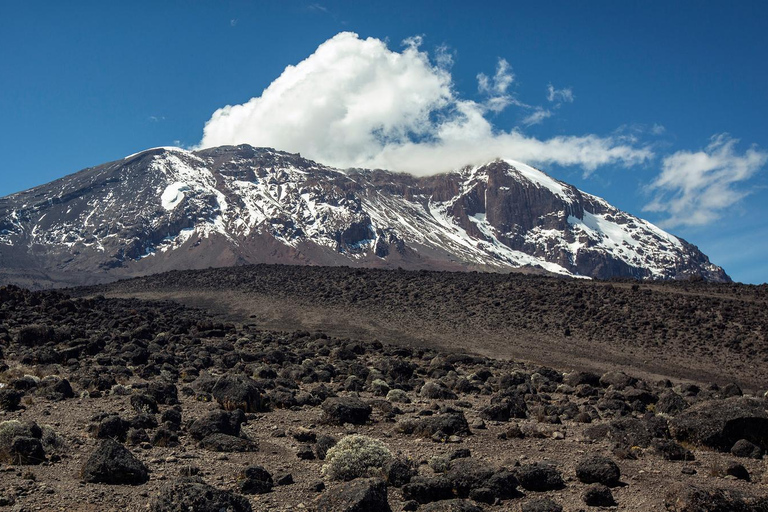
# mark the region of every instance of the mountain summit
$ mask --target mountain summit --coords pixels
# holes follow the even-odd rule
[[[643,279],[676,279],[698,276],[710,281],[730,281],[725,272],[691,244],[535,168],[510,160],[499,160],[445,174],[420,178],[381,170],[339,170],[285,152],[245,145],[220,147],[191,152],[177,148],[156,148],[67,176],[57,181],[0,199],[0,270],[2,279],[40,286],[90,283],[181,268],[199,268],[258,262],[454,270],[508,271],[518,269],[595,278],[628,277]]]

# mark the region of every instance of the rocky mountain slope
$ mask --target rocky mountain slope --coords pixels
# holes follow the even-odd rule
[[[621,276],[648,279],[673,279],[697,275],[712,281],[729,281],[729,277],[694,246],[534,168],[518,162],[503,159],[441,175],[421,178],[378,170],[337,170],[282,151],[241,145],[190,152],[175,148],[153,149],[77,173],[54,182],[0,199],[0,265],[6,280],[41,286],[54,282],[79,284],[182,268],[200,268],[259,262],[323,265],[505,271],[521,268],[564,275],[603,278]]]

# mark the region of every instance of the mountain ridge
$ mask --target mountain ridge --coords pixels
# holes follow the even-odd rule
[[[679,279],[694,276],[713,281],[730,281],[729,277],[694,246],[587,193],[518,161],[497,159],[482,165],[463,167],[455,172],[421,177],[381,170],[337,169],[286,152],[240,144],[189,152],[180,148],[152,148],[100,166],[88,168],[45,185],[0,198],[0,266],[7,275],[24,271],[48,274],[92,275],[94,280],[109,280],[181,268],[200,268],[248,263],[281,263],[448,270],[527,271],[596,278]]]

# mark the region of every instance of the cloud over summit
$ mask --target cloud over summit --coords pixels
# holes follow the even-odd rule
[[[352,32],[342,32],[320,45],[313,54],[294,66],[290,66],[258,96],[243,104],[223,107],[215,112],[205,126],[200,147],[246,143],[296,152],[325,163],[341,167],[369,167],[423,174],[452,170],[466,164],[483,162],[496,157],[508,157],[539,164],[553,163],[580,166],[589,171],[606,164],[633,165],[652,157],[651,150],[628,145],[612,138],[593,135],[564,136],[541,140],[528,136],[516,128],[506,131],[495,128],[486,116],[520,103],[508,92],[515,79],[509,63],[501,58],[493,77],[478,73],[478,89],[483,99],[478,101],[460,98],[454,90],[447,52],[440,48],[433,61],[427,53],[420,50],[421,37],[405,40],[401,52],[389,50],[384,41],[374,38],[362,39]]]

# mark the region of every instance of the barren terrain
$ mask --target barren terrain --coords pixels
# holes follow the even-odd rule
[[[255,266],[192,272],[176,272],[92,288],[39,292],[0,286],[0,510],[217,512],[310,510],[351,512],[422,511],[575,511],[579,510],[764,511],[768,505],[763,455],[768,447],[768,402],[757,389],[765,384],[766,287],[687,283],[586,282],[527,276],[383,271],[335,268]],[[362,457],[378,441],[385,453],[376,461]],[[352,438],[369,448],[341,448]]]
[[[393,271],[339,267],[308,267],[273,265],[257,265],[198,271],[178,271],[91,288],[76,289],[78,294],[102,293],[110,297],[134,297],[168,299],[203,308],[237,322],[247,321],[264,329],[318,329],[341,336],[352,336],[411,346],[467,351],[495,358],[523,360],[569,369],[628,368],[655,378],[668,377],[723,384],[734,382],[753,390],[768,388],[768,374],[763,370],[768,360],[768,286],[690,282],[588,281],[516,274]]]

